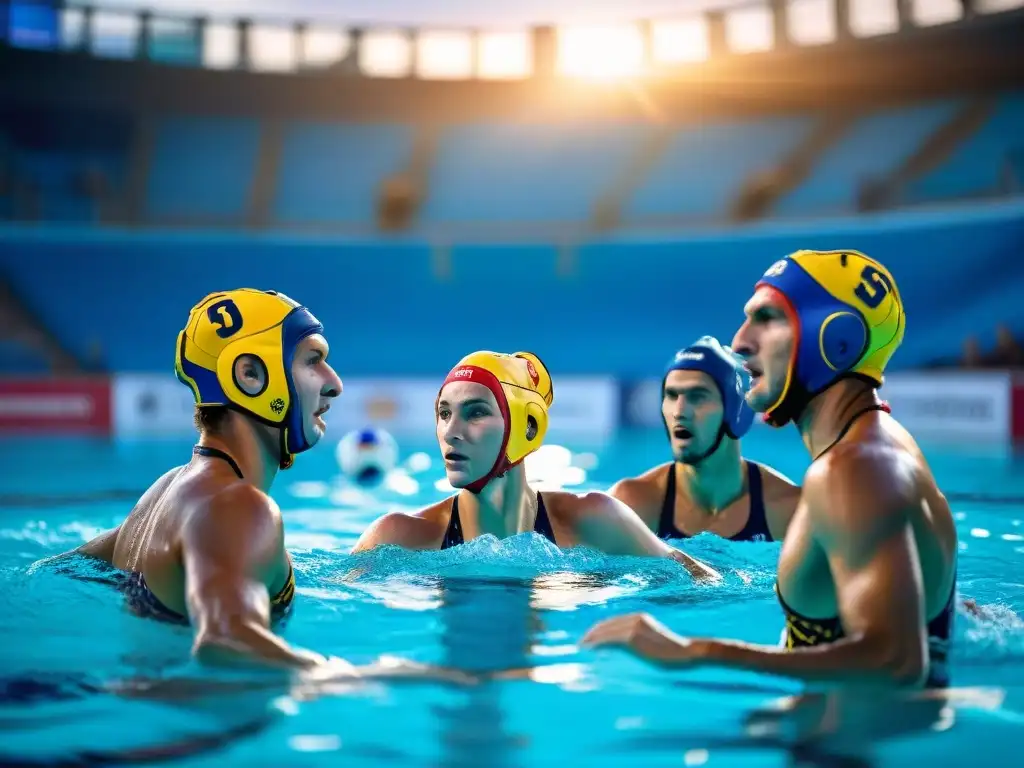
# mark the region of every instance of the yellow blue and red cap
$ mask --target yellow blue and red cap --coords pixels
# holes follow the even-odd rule
[[[860,376],[879,388],[884,382],[884,370],[904,338],[906,318],[902,300],[894,278],[883,265],[860,252],[851,250],[833,251],[800,250],[773,264],[754,288],[771,287],[782,300],[783,308],[793,326],[795,335],[786,381],[778,400],[765,411],[765,421],[775,426],[781,426],[799,415],[810,399],[844,376]]]
[[[285,295],[276,292],[242,288],[208,295],[192,308],[186,325],[178,335],[175,353],[175,372],[177,379],[191,388],[197,406],[224,406],[246,414],[281,430],[281,468],[292,466],[294,455],[311,447],[305,435],[301,411],[291,373],[293,359],[300,341],[312,334],[323,334],[323,326],[307,309]],[[262,366],[262,375],[256,383],[242,383],[240,367],[243,363]]]

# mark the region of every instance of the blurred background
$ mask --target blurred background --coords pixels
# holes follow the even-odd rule
[[[707,333],[731,341],[754,282],[772,262],[798,248],[857,248],[886,263],[897,278],[908,310],[907,334],[883,393],[910,429],[1004,446],[1024,437],[1024,381],[1019,378],[1024,323],[1024,0],[571,0],[536,2],[381,0],[59,2],[0,0],[0,431],[11,433],[187,438],[192,429],[190,392],[172,378],[172,344],[192,305],[208,292],[243,286],[279,290],[308,305],[326,326],[346,394],[331,414],[332,428],[384,427],[395,434],[431,435],[433,399],[445,371],[472,349],[533,350],[550,366],[556,386],[553,429],[610,439],[622,428],[658,426],[661,368],[676,349]]]

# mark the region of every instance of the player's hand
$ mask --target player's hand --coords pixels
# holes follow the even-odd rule
[[[583,647],[620,647],[645,660],[662,666],[687,667],[702,663],[706,657],[707,642],[677,635],[648,614],[640,613],[616,617],[599,623],[590,629],[580,642]]]

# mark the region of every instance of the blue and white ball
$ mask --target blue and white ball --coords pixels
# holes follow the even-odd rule
[[[382,481],[386,475],[395,468],[398,458],[398,444],[386,430],[371,427],[350,432],[343,436],[336,448],[336,459],[342,473],[351,480],[361,485],[374,485]]]

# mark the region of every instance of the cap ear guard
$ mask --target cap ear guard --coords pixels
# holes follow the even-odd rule
[[[858,363],[866,351],[869,339],[866,324],[863,318],[853,312],[847,311],[832,313],[822,322],[818,336],[820,357],[833,372],[846,373]]]
[[[533,402],[526,405],[526,431],[525,436],[528,443],[539,445],[543,443],[548,427],[548,413]]]
[[[273,334],[259,334],[252,337],[244,338],[226,346],[217,361],[217,378],[221,388],[227,395],[229,400],[260,420],[278,427],[283,422],[292,400],[280,353],[280,342],[275,339]],[[240,385],[236,377],[236,363],[246,355],[254,356],[262,362],[266,372],[264,386],[256,395],[252,394]]]

